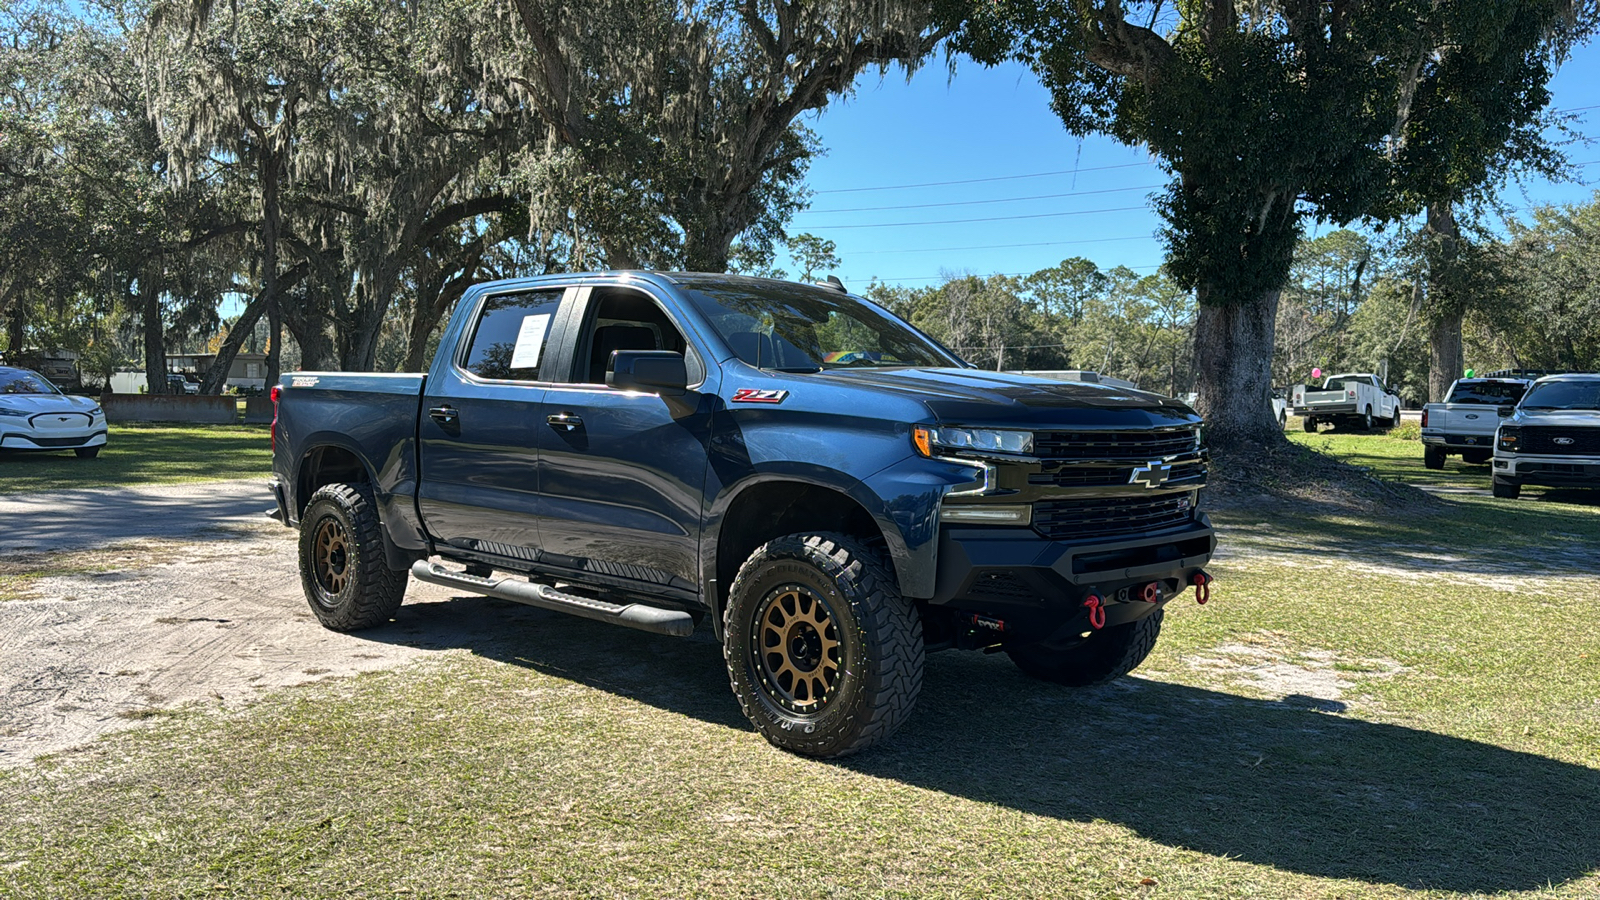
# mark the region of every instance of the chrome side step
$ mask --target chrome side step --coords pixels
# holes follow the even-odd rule
[[[483,577],[449,570],[440,564],[419,559],[411,567],[411,574],[419,580],[478,594],[669,636],[689,636],[694,630],[694,621],[687,612],[660,608],[638,603],[620,604],[564,593],[553,588],[512,577],[494,575]]]

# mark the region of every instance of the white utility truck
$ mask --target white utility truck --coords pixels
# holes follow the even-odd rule
[[[1356,426],[1370,431],[1377,422],[1389,429],[1397,423],[1400,412],[1400,398],[1383,384],[1377,375],[1369,373],[1348,373],[1329,376],[1321,388],[1298,384],[1291,389],[1290,404],[1293,414],[1304,417],[1304,431],[1315,432],[1320,424]]]

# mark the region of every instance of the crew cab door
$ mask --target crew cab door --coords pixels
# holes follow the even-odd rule
[[[539,414],[547,387],[547,343],[563,307],[579,288],[544,288],[480,295],[470,319],[459,333],[446,335],[424,388],[418,430],[419,471],[418,509],[427,531],[436,541],[491,557],[524,562],[535,561],[539,544],[538,439],[543,420]]]
[[[571,357],[549,387],[535,421],[544,516],[540,519],[541,563],[579,572],[584,580],[679,597],[698,593],[700,540],[712,394],[702,394],[706,358],[687,337],[691,334],[655,293],[644,287],[597,285],[586,288],[578,307],[566,319],[562,350]],[[664,350],[686,354],[690,390],[676,397],[615,389],[605,383],[613,352],[621,350]]]

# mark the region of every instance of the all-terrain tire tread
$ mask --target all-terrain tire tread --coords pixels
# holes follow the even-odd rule
[[[854,754],[892,735],[911,714],[920,693],[925,657],[921,620],[912,603],[901,595],[894,576],[880,557],[853,537],[835,533],[822,532],[779,537],[757,548],[740,569],[730,589],[730,601],[724,610],[724,634],[732,634],[737,625],[732,619],[733,599],[745,586],[746,582],[759,576],[762,561],[788,557],[806,558],[814,562],[827,561],[822,567],[848,598],[851,592],[844,587],[852,583],[862,602],[851,604],[863,619],[862,630],[879,636],[879,652],[872,661],[877,667],[869,681],[883,686],[861,712],[864,722],[848,746],[833,748],[824,755],[832,759]],[[732,651],[732,641],[725,641],[723,651],[731,683],[737,680],[736,668],[746,663]],[[746,717],[755,721],[754,700],[734,691]]]
[[[300,572],[308,600],[324,626],[336,631],[353,631],[373,627],[388,622],[402,604],[409,572],[389,568],[384,554],[382,527],[370,486],[363,484],[341,484],[326,485],[313,494],[306,507],[308,511],[321,500],[330,500],[347,510],[352,527],[352,538],[356,545],[356,581],[357,593],[350,603],[331,611],[314,600],[315,580],[308,553],[300,552]],[[313,525],[308,518],[302,527],[309,528]]]

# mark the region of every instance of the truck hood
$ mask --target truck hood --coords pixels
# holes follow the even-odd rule
[[[1197,424],[1201,418],[1179,400],[1148,392],[1095,384],[980,370],[951,368],[905,368],[901,369],[836,369],[808,376],[834,386],[894,395],[920,401],[942,422],[957,424],[1013,425],[1032,428],[1063,426],[1148,426]]]
[[[1528,410],[1518,409],[1515,415],[1502,421],[1506,424],[1534,426],[1570,427],[1600,427],[1600,411],[1564,410]]]

